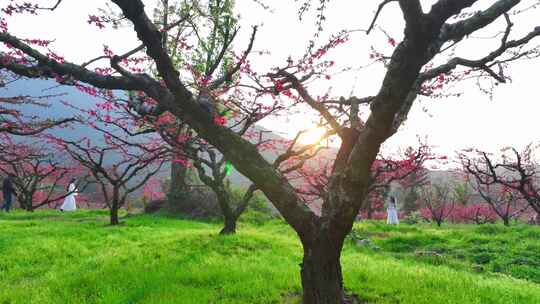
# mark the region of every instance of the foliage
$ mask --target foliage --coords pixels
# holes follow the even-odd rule
[[[197,172],[190,167],[183,167],[178,169],[186,170],[184,172],[185,174],[182,183],[185,185],[174,185],[181,188],[175,191],[171,191],[172,180],[169,176],[161,181],[161,189],[163,193],[166,193],[166,200],[168,205],[167,207],[172,210],[175,208],[175,205],[185,199],[189,199],[190,192],[189,190],[189,185],[201,185],[202,183],[198,177]],[[182,188],[182,186],[188,187],[187,189]]]
[[[498,216],[488,204],[481,203],[477,203],[464,206],[460,205],[455,206],[451,213],[449,217],[450,221],[454,223],[470,223],[477,224],[494,223],[498,220]]]
[[[406,194],[403,200],[403,204],[402,209],[405,213],[406,214],[410,214],[418,210],[419,209],[418,200],[420,196],[419,195],[416,189],[417,188],[410,188],[406,193]]]
[[[181,215],[186,218],[211,220],[219,218],[223,216],[219,207],[215,193],[209,187],[203,186],[191,187],[187,193],[185,199],[177,205],[171,206],[167,206],[167,212],[172,214]],[[273,210],[267,198],[262,193],[254,193],[248,204],[246,212],[240,218],[242,222],[247,222],[261,224],[280,217],[277,212]],[[229,193],[231,198],[231,207],[236,208],[242,201],[246,190],[242,188],[233,186],[227,182],[226,189]]]
[[[270,203],[266,197],[261,193],[254,193],[254,194],[246,210],[251,210],[260,212],[265,213],[275,213],[271,207]],[[228,191],[230,192],[233,199],[233,204],[234,206],[238,205],[241,201],[246,190],[240,187],[233,186],[229,183]]]
[[[417,211],[415,211],[406,215],[401,221],[404,223],[409,224],[411,225],[421,223],[423,220],[424,222],[424,218],[421,213],[422,212]]]
[[[420,200],[423,208],[420,211],[425,219],[431,221],[436,222],[439,227],[453,212],[455,207],[455,199],[448,185],[444,184],[432,184],[424,186],[421,190],[421,196]]]
[[[466,181],[455,182],[452,186],[453,197],[454,197],[456,202],[464,206],[467,205],[467,204],[472,193],[472,189],[470,187],[469,182],[465,180]]]
[[[201,219],[219,217],[221,214],[215,193],[212,190],[205,186],[198,186],[194,187],[190,187],[181,201],[176,204],[167,203],[165,211],[173,215],[178,215],[182,217],[194,219]]]
[[[240,218],[240,221],[258,225],[266,223],[271,221],[277,219],[281,218],[276,210],[272,209],[271,204],[266,197],[262,193],[256,192],[253,196],[249,202],[247,209]],[[230,190],[232,195],[233,201],[233,205],[236,206],[241,202],[245,193],[245,190],[237,187],[231,187]]]

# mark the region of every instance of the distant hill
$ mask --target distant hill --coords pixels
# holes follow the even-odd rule
[[[23,111],[26,116],[34,116],[43,119],[54,119],[70,117],[76,115],[77,111],[62,104],[63,100],[77,107],[85,109],[89,108],[97,102],[97,99],[78,91],[75,87],[63,86],[59,87],[55,82],[42,80],[20,80],[6,86],[5,88],[0,89],[0,97],[17,96],[21,95],[38,97],[39,96],[53,96],[42,100],[50,104],[48,107],[40,107],[33,105],[23,105],[17,108]],[[54,134],[60,136],[71,139],[76,139],[82,134],[93,136],[92,135],[91,129],[85,126],[79,126],[75,129],[67,128],[58,128],[54,129]]]
[[[66,101],[80,108],[90,108],[99,100],[83,93],[73,87],[66,86],[58,87],[55,82],[40,80],[27,80],[15,82],[0,90],[0,97],[23,95],[41,96],[46,95],[60,95],[50,99],[50,107],[44,108],[29,105],[23,106],[22,110],[29,116],[37,116],[41,118],[53,118],[69,117],[75,115],[76,111],[65,106],[60,101]],[[102,141],[99,133],[86,126],[75,126],[77,127],[64,129],[58,128],[51,131],[54,135],[72,139],[87,137],[96,142]],[[451,171],[429,171],[429,178],[432,182],[439,183],[449,183],[456,182],[459,178]],[[234,185],[241,187],[246,187],[252,183],[237,171],[233,169],[229,178]],[[260,126],[255,126],[256,131],[263,131],[265,140],[275,140],[279,141],[284,140],[284,137]],[[285,151],[271,151],[267,150],[262,152],[263,157],[269,161],[273,161],[277,155]],[[337,148],[331,147],[321,151],[321,155],[326,157],[331,158],[337,154]],[[169,177],[170,166],[166,166],[159,175],[162,177]]]
[[[28,116],[35,116],[41,119],[55,119],[73,116],[77,114],[76,110],[65,106],[61,101],[66,101],[79,108],[87,109],[92,107],[100,100],[81,92],[74,87],[66,86],[59,87],[55,82],[40,80],[22,80],[15,82],[0,90],[0,97],[27,95],[34,96],[59,95],[46,100],[50,103],[50,107],[39,107],[32,105],[24,105],[19,108]],[[96,131],[86,126],[80,125],[68,128],[54,128],[49,132],[56,136],[74,140],[84,137],[88,138],[93,142],[102,142],[101,135]],[[234,169],[229,177],[232,183],[239,186],[246,187],[250,184],[249,180],[240,174]],[[256,127],[257,131],[263,131],[265,135],[264,139],[273,140],[283,140],[284,138],[261,127]],[[266,159],[273,161],[278,154],[267,150],[263,155]],[[165,166],[160,175],[165,176],[169,175],[170,166]]]

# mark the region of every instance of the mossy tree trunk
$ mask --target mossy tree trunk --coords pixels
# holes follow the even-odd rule
[[[110,225],[114,226],[119,224],[119,218],[118,214],[120,207],[121,203],[120,202],[120,191],[118,187],[117,186],[113,186],[113,191],[111,200],[110,205]]]
[[[214,150],[207,150],[208,159],[201,158],[197,153],[192,155],[194,166],[197,170],[200,180],[211,189],[216,195],[219,207],[224,219],[224,226],[220,233],[222,235],[235,234],[238,220],[241,215],[246,209],[257,188],[253,184],[248,188],[239,202],[233,202],[232,190],[230,186],[230,182],[226,179],[228,172],[225,166],[226,162],[224,158],[218,159]],[[206,168],[210,169],[211,174],[207,174]]]
[[[179,163],[173,162],[171,165],[170,184],[167,195],[167,199],[170,206],[174,207],[180,205],[187,195],[188,195],[189,189],[187,181],[188,177],[188,168]]]
[[[343,303],[345,298],[340,258],[342,240],[329,240],[327,235],[321,233],[322,240],[311,242],[303,242],[304,254],[303,260],[301,265],[301,275],[303,291],[303,303],[332,304]]]

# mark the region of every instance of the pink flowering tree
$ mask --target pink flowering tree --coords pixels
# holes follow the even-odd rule
[[[448,219],[454,212],[456,205],[455,197],[453,195],[449,186],[442,184],[431,184],[423,187],[420,191],[420,203],[423,208],[420,210],[422,215],[426,220],[434,222],[440,227],[444,221]]]
[[[514,31],[512,17],[530,6],[525,1],[509,0],[494,0],[483,2],[473,0],[435,1],[429,9],[418,0],[382,1],[372,23],[366,33],[371,34],[378,17],[387,5],[398,4],[403,18],[403,39],[388,37],[389,55],[382,51],[373,58],[385,72],[380,88],[375,95],[342,97],[329,94],[318,96],[312,94],[310,84],[324,85],[336,67],[334,60],[327,59],[332,49],[347,42],[351,37],[345,32],[336,35],[327,43],[313,42],[304,56],[291,58],[278,67],[268,68],[268,72],[241,87],[253,87],[272,94],[291,111],[300,105],[306,107],[326,125],[340,140],[339,151],[333,162],[321,213],[317,214],[308,207],[303,196],[297,192],[284,173],[276,169],[272,161],[266,160],[252,143],[221,123],[222,119],[216,118],[208,104],[215,104],[217,97],[207,91],[215,92],[213,83],[223,90],[227,87],[227,79],[250,66],[249,61],[234,57],[231,68],[218,72],[212,81],[202,75],[203,87],[186,85],[194,78],[180,70],[164,44],[164,38],[177,24],[172,20],[167,27],[155,22],[146,14],[143,0],[110,0],[119,16],[127,21],[141,42],[141,46],[120,55],[105,55],[99,62],[93,61],[101,70],[87,64],[68,62],[62,55],[28,43],[10,33],[10,22],[5,15],[41,11],[31,2],[13,1],[6,7],[0,23],[0,41],[17,52],[7,58],[5,51],[1,52],[0,68],[28,78],[49,78],[65,84],[90,86],[110,90],[125,90],[142,92],[156,104],[156,111],[169,112],[191,128],[202,138],[215,148],[241,173],[252,181],[271,201],[297,233],[304,249],[301,273],[304,303],[340,304],[346,301],[340,261],[340,257],[345,237],[349,233],[371,183],[371,169],[383,142],[396,133],[419,95],[444,96],[448,83],[471,79],[502,83],[509,79],[505,68],[515,60],[538,57],[537,49],[530,45],[540,33],[540,27],[528,29],[526,33]],[[494,37],[499,43],[474,59],[457,48],[475,38],[473,34],[487,27],[499,27],[503,34]],[[141,70],[128,70],[129,59],[144,51],[158,74],[151,75]],[[107,26],[106,20],[94,16],[88,22],[105,30]],[[359,107],[369,105],[366,122],[360,123]],[[370,3],[359,4],[368,9]],[[324,16],[324,5],[320,15]]]
[[[161,169],[162,163],[162,154],[146,147],[139,147],[135,148],[131,147],[129,152],[121,156],[120,160],[115,160],[119,151],[109,147],[104,148],[65,140],[61,145],[69,154],[72,158],[90,171],[94,181],[98,183],[105,202],[110,211],[110,225],[119,225],[118,210],[124,206],[130,194],[131,194],[144,185],[150,177],[154,176]],[[137,149],[141,151],[133,151]]]
[[[53,151],[34,145],[14,142],[9,136],[4,135],[0,135],[3,143],[0,146],[3,150],[0,154],[0,172],[12,175],[18,202],[22,208],[28,211],[32,211],[43,206],[55,206],[63,200],[67,195],[71,194],[67,189],[67,184],[70,178],[76,172],[76,168],[57,154],[53,154]],[[84,188],[84,181],[80,181],[79,186]]]
[[[501,149],[500,153],[497,155],[474,149],[468,149],[460,152],[459,157],[464,170],[470,177],[476,190],[486,202],[492,207],[494,211],[503,221],[507,226],[512,218],[519,217],[529,206],[536,214],[538,220],[540,212],[540,193],[539,183],[538,164],[535,160],[535,155],[536,147],[529,143],[521,152],[511,147]],[[522,204],[526,201],[526,205]]]
[[[405,189],[411,189],[425,184],[426,180],[427,163],[444,161],[447,158],[443,156],[436,156],[432,151],[430,146],[424,143],[420,142],[418,148],[409,147],[398,155],[393,157],[389,157],[379,156],[372,166],[372,177],[373,183],[370,188],[370,192],[368,196],[369,201],[365,203],[367,218],[371,218],[370,215],[375,211],[384,211],[385,200],[393,183]]]
[[[404,188],[417,187],[425,182],[426,162],[433,161],[440,161],[447,158],[436,156],[431,152],[431,147],[421,142],[417,148],[409,147],[396,155],[384,156],[381,152],[373,163],[371,169],[371,177],[370,184],[362,210],[362,217],[372,220],[374,212],[380,212],[384,211],[385,200],[391,187],[394,183]],[[330,180],[332,169],[332,158],[328,155],[323,153],[322,155],[313,155],[308,159],[303,158],[305,163],[290,171],[287,175],[289,179],[295,181],[296,191],[302,195],[308,201],[324,201],[324,197],[327,193],[328,181]],[[325,148],[319,146],[319,150]]]
[[[520,196],[513,190],[503,186],[496,190],[492,189],[495,187],[483,186],[478,184],[474,187],[487,204],[492,210],[493,213],[501,220],[505,226],[509,226],[511,220],[519,218],[530,207],[524,200],[519,198]]]
[[[149,201],[164,200],[165,198],[165,192],[164,194],[161,188],[162,188],[162,182],[158,179],[154,177],[152,179],[151,177],[143,187],[143,196]]]
[[[59,149],[67,154],[81,166],[87,169],[90,175],[101,191],[105,204],[110,209],[110,225],[119,225],[118,210],[124,206],[130,195],[142,187],[161,170],[163,163],[169,159],[169,150],[165,148],[156,136],[142,132],[135,135],[129,131],[137,127],[129,117],[114,117],[117,113],[110,99],[104,99],[103,103],[97,103],[96,108],[86,109],[77,109],[81,112],[76,119],[101,136],[100,140],[87,137],[71,139],[47,136],[47,139]]]
[[[191,157],[194,166],[197,170],[200,180],[212,190],[216,195],[218,203],[224,218],[224,226],[220,233],[221,235],[232,234],[236,233],[236,224],[238,219],[246,209],[254,193],[257,189],[252,183],[243,194],[241,201],[237,202],[233,202],[232,192],[226,179],[231,170],[230,166],[224,157],[219,157],[214,149],[208,149],[202,148],[202,150],[192,152]]]
[[[454,223],[473,223],[478,225],[488,223],[494,223],[497,221],[498,217],[494,211],[489,204],[483,203],[474,203],[466,205],[463,205],[458,202],[454,207],[452,212],[449,217],[450,221]]]

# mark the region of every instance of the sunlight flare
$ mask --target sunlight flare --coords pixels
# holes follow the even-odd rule
[[[305,131],[305,132],[301,134],[298,140],[298,142],[302,145],[321,144],[327,131],[325,130],[327,129],[320,127],[316,127],[318,128],[313,128]]]

